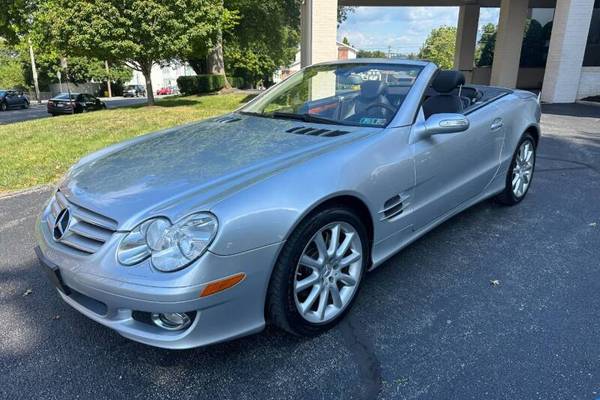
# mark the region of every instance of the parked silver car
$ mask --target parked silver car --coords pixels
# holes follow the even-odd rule
[[[262,330],[267,322],[298,335],[315,335],[333,326],[349,311],[366,273],[446,219],[480,201],[494,196],[503,204],[519,203],[529,190],[535,163],[535,153],[540,134],[540,108],[538,98],[529,92],[465,84],[461,72],[439,70],[432,62],[361,59],[311,66],[290,77],[231,114],[146,135],[91,154],[73,166],[43,210],[37,224],[38,256],[63,299],[81,313],[133,340],[165,348],[189,348],[236,338]]]

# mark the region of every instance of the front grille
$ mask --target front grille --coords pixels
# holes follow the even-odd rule
[[[47,218],[47,222],[51,235],[54,235],[57,219],[63,210],[68,209],[70,220],[65,231],[59,239],[54,236],[55,241],[85,255],[97,252],[100,248],[112,235],[117,230],[117,225],[116,221],[79,206],[67,200],[63,193],[57,191],[50,204],[50,212]]]

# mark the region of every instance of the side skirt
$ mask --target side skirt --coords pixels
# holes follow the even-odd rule
[[[480,202],[490,198],[502,192],[503,188],[492,187],[487,191],[461,204],[449,212],[434,220],[429,224],[416,231],[414,234],[403,241],[398,243],[398,246],[394,249],[385,253],[381,254],[378,253],[375,246],[373,250],[373,262],[368,271],[371,271],[383,264],[386,261],[397,253],[447,220],[465,210]]]

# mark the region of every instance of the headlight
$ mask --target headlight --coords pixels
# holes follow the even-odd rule
[[[180,269],[188,265],[202,255],[215,237],[218,226],[217,218],[209,213],[199,213],[190,215],[173,225],[165,218],[155,218],[144,222],[131,231],[121,242],[117,254],[118,261],[125,265],[134,265],[150,256],[153,266],[160,271],[168,272]]]

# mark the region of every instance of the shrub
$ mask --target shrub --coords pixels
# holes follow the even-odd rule
[[[234,87],[237,88],[242,89],[246,88],[246,83],[243,77],[228,77],[229,82],[233,88]]]
[[[223,88],[225,84],[225,79],[223,75],[198,75],[194,76],[180,76],[177,80],[178,87],[182,93],[186,95],[206,93],[217,91]]]

